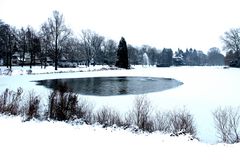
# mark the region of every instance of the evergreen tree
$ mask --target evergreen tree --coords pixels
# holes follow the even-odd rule
[[[124,38],[122,37],[119,43],[117,52],[117,56],[116,67],[122,68],[129,69],[130,65],[129,67],[128,54],[127,44]]]

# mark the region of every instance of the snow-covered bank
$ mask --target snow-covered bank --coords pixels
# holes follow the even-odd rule
[[[50,90],[40,86],[36,86],[34,82],[30,81],[46,79],[66,78],[104,76],[142,76],[163,77],[176,79],[184,83],[182,86],[161,92],[147,94],[147,96],[150,100],[155,110],[168,110],[174,108],[181,108],[184,106],[193,114],[197,125],[198,135],[201,141],[209,143],[216,143],[217,141],[216,132],[214,127],[212,113],[217,107],[222,106],[222,107],[229,106],[236,107],[240,105],[239,97],[238,95],[240,88],[239,82],[240,78],[240,70],[235,68],[224,69],[223,67],[179,67],[161,68],[136,66],[134,70],[107,70],[97,71],[103,66],[94,66],[96,67],[86,68],[86,72],[55,73],[49,74],[40,74],[32,75],[22,74],[17,74],[21,68],[14,68],[13,75],[15,76],[0,76],[0,92],[7,88],[15,90],[19,87],[23,88],[25,92],[33,90],[46,100]],[[126,96],[111,96],[107,97],[89,96],[82,96],[95,105],[96,108],[104,106],[114,107],[118,111],[125,113],[133,106],[134,95]],[[48,66],[46,70],[39,67],[33,67],[32,73],[50,73],[55,70]],[[81,68],[70,69],[72,68],[64,69],[59,68],[59,72],[63,71],[80,70]]]
[[[153,160],[164,159],[178,159],[191,160],[196,158],[199,159],[238,159],[239,155],[240,144],[235,144],[231,145],[221,144],[213,145],[205,144],[196,140],[189,140],[188,136],[172,137],[160,133],[146,134],[134,134],[127,130],[117,129],[110,128],[106,129],[99,126],[77,125],[72,125],[62,122],[52,122],[42,121],[44,122],[32,121],[23,123],[19,117],[10,117],[0,116],[0,135],[1,139],[0,148],[0,159],[16,160],[21,159],[28,160],[33,159],[37,160],[50,159],[100,159],[108,160],[117,159],[121,160],[126,159],[149,159]]]

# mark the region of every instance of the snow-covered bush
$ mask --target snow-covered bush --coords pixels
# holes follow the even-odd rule
[[[49,102],[48,106],[49,110],[49,118],[51,119],[63,121],[68,120],[74,119],[77,115],[76,114],[78,103],[78,95],[70,91],[66,85],[64,85],[59,87],[53,91],[52,92],[49,97]]]
[[[25,106],[22,107],[24,111],[23,112],[23,113],[25,117],[25,121],[32,120],[30,119],[36,118],[40,118],[40,112],[39,114],[40,104],[40,97],[36,95],[34,91],[30,91],[32,92],[29,92]]]
[[[131,125],[135,125],[140,129],[144,131],[148,131],[150,132],[154,131],[154,127],[152,118],[151,114],[152,110],[152,107],[149,99],[144,95],[142,96],[136,96],[134,103],[133,109],[127,114],[125,121],[127,121],[124,123]]]
[[[191,135],[196,136],[197,133],[196,128],[194,121],[194,119],[192,115],[191,115],[189,111],[188,112],[185,108],[183,109],[175,110],[170,113],[170,125],[171,123],[170,129],[174,135],[180,132],[185,134],[187,133]]]
[[[171,126],[170,123],[171,125],[170,118],[170,112],[163,112],[159,111],[155,114],[154,119],[154,130],[157,130],[165,133],[169,133],[172,132],[170,126]]]
[[[79,98],[77,94],[73,93],[66,85],[63,85],[54,90],[49,96],[48,111],[49,118],[51,119],[63,121],[67,121],[77,119],[82,119],[85,123],[90,124],[92,123],[93,116],[92,112],[92,108],[90,104],[85,100]]]
[[[92,124],[93,118],[94,117],[93,114],[93,110],[92,112],[93,106],[88,101],[81,98],[78,98],[78,104],[76,110],[76,118],[79,119],[80,119],[87,124]]]
[[[165,112],[157,112],[154,118],[154,130],[158,130],[166,133],[170,133],[172,135],[177,136],[181,134],[189,134],[195,137],[197,133],[196,127],[194,121],[193,115],[188,111],[185,108],[181,109]]]
[[[4,114],[13,115],[19,115],[20,113],[20,105],[21,97],[23,92],[22,88],[18,88],[16,92],[14,91],[10,91],[12,90],[6,89],[0,96],[0,113]]]
[[[97,123],[98,123],[104,126],[105,127],[111,126],[115,125],[119,127],[123,126],[124,123],[119,113],[112,109],[108,107],[104,107],[102,108],[95,113],[93,119],[94,117],[94,122]]]
[[[42,106],[40,106],[41,102],[40,96],[36,96],[35,91],[29,92],[28,96],[23,100],[27,100],[22,102],[21,96],[23,91],[20,87],[16,92],[6,89],[0,96],[0,113],[4,114],[15,115],[22,115],[25,122],[34,118],[40,119],[48,119],[71,122],[79,122],[89,124],[99,123],[105,127],[117,126],[120,127],[133,129],[133,131],[144,131],[148,132],[161,131],[167,133],[171,133],[171,135],[177,136],[181,134],[189,134],[195,137],[196,135],[196,128],[194,123],[193,116],[186,109],[182,109],[165,112],[159,112],[154,115],[154,117],[152,113],[153,109],[151,105],[150,101],[145,95],[141,96],[136,96],[133,107],[128,113],[126,113],[125,119],[116,111],[109,107],[104,107],[95,112],[92,111],[92,107],[88,101],[79,98],[78,95],[70,91],[66,85],[63,85],[52,91],[53,92],[49,95],[48,108],[44,113],[40,113],[39,111]],[[235,121],[236,121],[238,126],[239,116],[238,119],[234,121],[230,121],[229,124],[232,128]],[[223,116],[219,116],[216,111],[216,120],[222,120],[217,117],[223,118]],[[235,117],[232,112],[230,112],[229,117]],[[233,132],[232,138],[236,132]]]
[[[235,108],[231,107],[227,107],[223,108],[219,107],[213,112],[213,116],[215,124],[215,127],[217,131],[218,138],[219,138],[221,142],[228,143],[236,143],[240,142],[240,109],[239,107]]]

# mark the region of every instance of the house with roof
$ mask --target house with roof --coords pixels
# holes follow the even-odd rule
[[[24,54],[24,59],[23,57],[23,53],[19,52],[15,52],[12,56],[12,65],[22,65],[20,64],[29,65],[31,62],[31,54],[28,52]],[[35,56],[35,57],[34,61],[36,65],[42,64],[41,63],[41,62],[39,58],[37,57],[39,56]]]

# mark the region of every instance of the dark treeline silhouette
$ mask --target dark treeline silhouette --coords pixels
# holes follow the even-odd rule
[[[55,66],[56,71],[58,67],[75,67],[79,65],[110,65],[108,66],[118,65],[119,55],[118,57],[119,49],[118,43],[111,39],[107,39],[93,31],[89,30],[82,30],[80,36],[76,37],[72,32],[65,24],[63,15],[57,11],[53,11],[53,14],[43,23],[38,31],[34,30],[30,25],[26,28],[17,29],[11,25],[7,24],[0,20],[0,65],[4,65],[11,68],[13,64],[22,66],[27,65],[31,67],[34,65],[40,65],[44,67],[51,65]],[[224,57],[218,48],[211,48],[206,55],[201,51],[191,48],[184,51],[181,48],[174,52],[169,48],[158,49],[148,45],[144,45],[140,47],[135,47],[128,43],[127,48],[128,55],[127,66],[122,68],[128,68],[132,65],[143,65],[143,55],[148,55],[149,65],[155,65],[161,67],[185,65],[195,66],[202,65],[224,65]],[[227,54],[225,60],[226,64],[231,65],[240,66],[239,55],[240,51],[239,51],[240,40],[236,40],[239,44],[233,47],[230,43],[233,43],[231,37],[232,32],[239,34],[239,29],[226,32],[222,40],[224,41]]]

